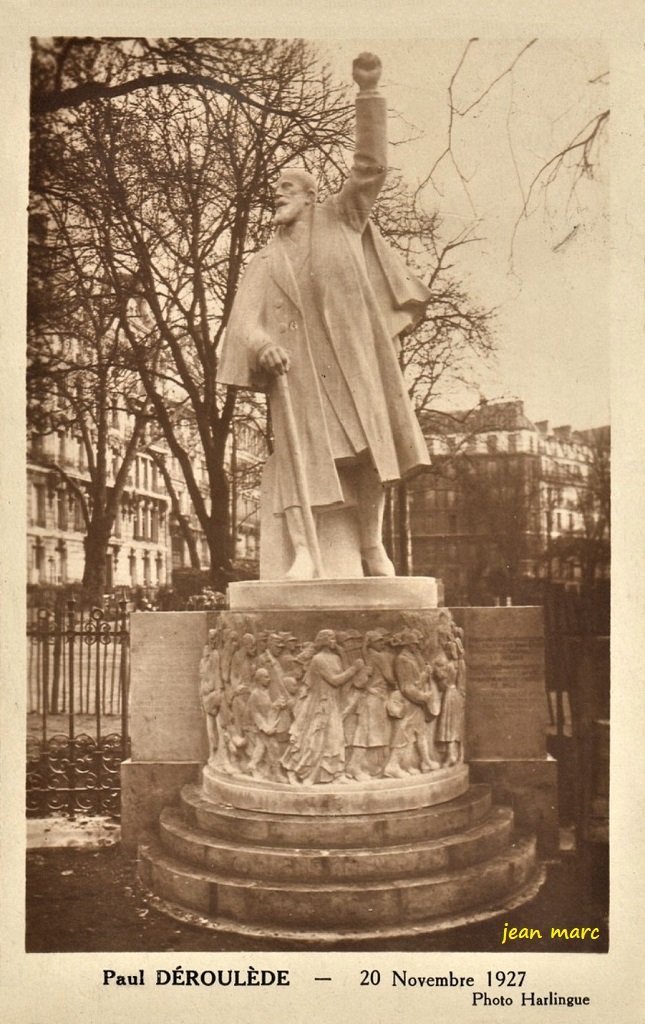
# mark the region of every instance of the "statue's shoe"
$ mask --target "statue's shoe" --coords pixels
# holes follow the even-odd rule
[[[395,569],[382,544],[377,544],[362,551],[361,556],[367,568],[367,575],[373,577],[395,577]]]
[[[311,580],[315,578],[315,569],[313,561],[307,549],[303,547],[297,549],[294,561],[286,574],[286,579],[295,580]]]

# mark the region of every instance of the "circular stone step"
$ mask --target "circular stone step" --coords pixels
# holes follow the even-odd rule
[[[307,815],[281,815],[245,810],[204,799],[201,787],[190,783],[183,787],[181,795],[182,814],[189,825],[221,838],[243,843],[253,843],[296,848],[361,847],[379,847],[437,838],[470,828],[485,818],[491,807],[491,790],[487,784],[472,784],[464,794],[449,802],[406,811],[395,811],[358,815],[319,816]]]
[[[302,849],[289,850],[283,847],[251,846],[220,839],[188,826],[177,808],[165,808],[160,817],[160,838],[163,849],[174,858],[217,872],[242,878],[304,882],[359,881],[429,875],[461,868],[492,858],[510,843],[513,824],[513,814],[510,808],[496,806],[485,821],[461,833],[438,839],[388,846],[384,848]]]
[[[520,888],[489,904],[463,913],[408,924],[404,923],[389,927],[363,927],[359,931],[348,928],[326,929],[326,930],[255,925],[242,923],[220,916],[213,916],[193,911],[152,893],[148,899],[153,908],[183,923],[227,936],[234,936],[251,949],[257,948],[252,944],[260,940],[274,942],[280,949],[339,951],[346,949],[371,948],[392,949],[398,940],[408,940],[469,926],[507,914],[535,898],[546,878],[546,866],[538,865],[533,875]]]
[[[203,769],[203,792],[206,799],[238,808],[269,813],[312,815],[368,814],[382,812],[408,810],[450,801],[464,793],[469,785],[468,765],[460,764],[452,767],[439,769],[433,772],[394,779],[379,778],[369,782],[307,786],[273,782],[243,777],[225,775],[208,765]]]
[[[192,867],[170,857],[155,840],[140,846],[140,876],[144,885],[162,898],[206,915],[252,925],[320,930],[344,928],[352,929],[411,926],[418,922],[465,913],[502,901],[510,894],[523,888],[536,873],[534,839],[521,838],[495,857],[473,866],[419,878],[395,879],[384,882],[373,881],[324,883],[274,882],[234,878],[202,868]]]

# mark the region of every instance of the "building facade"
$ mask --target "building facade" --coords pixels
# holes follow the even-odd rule
[[[119,505],[106,561],[106,593],[124,588],[153,590],[172,583],[172,570],[192,567],[187,541],[173,508],[177,508],[191,532],[203,570],[210,567],[209,547],[192,505],[177,461],[161,446],[152,446],[134,458]],[[29,439],[27,469],[28,500],[27,547],[27,579],[30,584],[62,585],[82,582],[85,558],[85,524],[76,488],[84,489],[90,482],[85,446],[68,428],[48,435],[33,434]],[[258,557],[259,505],[259,466],[261,462],[262,436],[250,428],[237,428],[227,450],[227,464],[234,481],[231,491],[233,533],[236,538],[236,558],[244,560],[251,568]],[[205,461],[196,456],[193,466],[199,487],[208,495]],[[176,506],[154,456],[163,456],[170,478]],[[116,416],[113,425],[116,439],[127,436],[127,425]],[[107,470],[107,487],[113,486],[120,461],[116,458]]]
[[[609,427],[591,431],[573,431],[568,425],[551,429],[547,421],[532,423],[525,415],[522,401],[483,403],[470,412],[427,416],[423,425],[433,463],[430,471],[413,481],[408,490],[413,573],[441,577],[449,603],[491,603],[513,595],[522,580],[550,579],[578,586],[584,576],[585,541],[592,529],[597,536],[604,532],[608,548],[608,516],[605,531],[601,530],[602,502],[590,493],[597,485],[599,450],[609,453]],[[594,577],[608,575],[608,558],[597,558]]]
[[[68,429],[54,434],[33,436],[29,443],[27,470],[28,494],[28,583],[62,585],[82,581],[85,556],[85,525],[80,503],[74,489],[52,465],[59,466],[76,487],[82,488],[90,480],[83,447]],[[171,533],[170,502],[152,455],[138,454],[133,462],[119,506],[106,560],[106,591],[118,588],[155,588],[169,582],[171,567],[170,544]],[[108,467],[108,487],[113,484],[116,465]]]

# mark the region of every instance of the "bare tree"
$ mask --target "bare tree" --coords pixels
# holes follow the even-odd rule
[[[178,59],[178,77],[169,84],[136,73],[139,61],[137,47],[109,42],[55,44],[58,67],[52,89],[39,86],[40,94],[59,95],[59,101],[39,102],[32,182],[40,203],[65,226],[56,239],[72,252],[82,249],[109,287],[149,409],[172,455],[179,463],[191,501],[209,545],[213,582],[220,588],[230,570],[230,499],[225,454],[235,408],[235,391],[216,387],[217,353],[242,269],[251,254],[267,239],[272,219],[271,180],[281,167],[296,160],[309,165],[328,184],[337,182],[343,145],[349,141],[350,111],[343,90],[336,89],[312,50],[300,41],[228,41],[145,43],[145,64]],[[197,477],[185,427],[189,419],[205,460],[208,485],[206,494]],[[180,80],[190,62],[195,66],[219,68],[218,88],[202,82]],[[90,88],[73,94],[75,77],[79,88],[99,78],[110,87],[109,99]]]
[[[271,180],[283,165],[304,162],[322,181],[322,191],[336,189],[345,171],[343,152],[351,146],[352,111],[344,88],[336,87],[312,48],[297,40],[81,39],[38,40],[34,45],[32,107],[33,118],[32,185],[37,203],[70,264],[81,258],[107,286],[151,417],[181,469],[188,494],[209,545],[213,582],[220,588],[229,572],[236,524],[231,522],[231,479],[226,456],[236,413],[236,393],[216,386],[217,353],[241,273],[250,256],[265,242],[272,228]],[[475,226],[445,240],[439,215],[425,212],[418,193],[410,193],[400,179],[391,174],[374,216],[382,232],[428,284],[432,295],[423,323],[403,341],[400,358],[414,403],[421,413],[435,406],[457,383],[471,383],[477,361],[493,351],[493,312],[475,304],[458,278],[458,251],[478,241]],[[409,538],[406,487],[398,495],[399,532]],[[38,315],[38,250],[32,250],[32,303]],[[205,490],[193,467],[195,449],[204,455],[208,483]],[[188,542],[189,524],[179,515],[176,519]],[[194,544],[189,544],[193,565],[200,559]],[[264,430],[261,402],[255,423]]]
[[[74,316],[68,306],[66,326],[58,322],[51,333],[42,330],[30,338],[29,351],[30,363],[28,377],[29,423],[32,434],[32,458],[56,475],[63,502],[79,509],[84,529],[85,558],[83,584],[98,602],[105,591],[106,567],[109,545],[136,454],[143,450],[149,439],[149,419],[137,374],[131,364],[130,354],[120,334],[112,303],[105,304],[104,297],[86,294],[80,296]],[[74,453],[59,449],[53,453],[40,443],[43,437],[57,434],[78,446],[77,458],[70,458]],[[50,279],[53,301],[66,299],[58,291],[64,280],[54,274]],[[84,467],[79,473],[78,461]]]
[[[567,134],[554,130],[555,144],[549,154],[535,153],[530,170],[521,169],[517,158],[513,119],[513,82],[517,67],[536,56],[541,46],[540,40],[534,37],[518,47],[511,57],[469,92],[463,81],[465,73],[477,61],[481,40],[472,36],[465,45],[447,87],[447,103],[448,113],[445,145],[418,186],[419,195],[428,184],[439,192],[438,177],[447,165],[451,168],[469,204],[474,220],[478,213],[472,190],[472,174],[465,170],[459,151],[460,134],[465,125],[480,114],[484,105],[503,83],[510,86],[507,113],[500,144],[504,144],[509,150],[514,169],[518,192],[517,211],[510,238],[510,259],[512,267],[516,237],[521,226],[541,205],[547,203],[550,188],[557,182],[564,182],[570,200],[582,182],[594,177],[611,112],[603,103],[602,88],[608,84],[608,70],[601,69],[590,79],[580,83],[580,90],[593,90],[592,114]],[[568,242],[571,231],[558,245]]]

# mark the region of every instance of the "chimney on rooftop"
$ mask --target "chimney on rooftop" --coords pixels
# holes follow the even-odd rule
[[[554,428],[554,434],[558,440],[566,442],[570,442],[571,438],[571,425],[563,425],[558,427]]]

